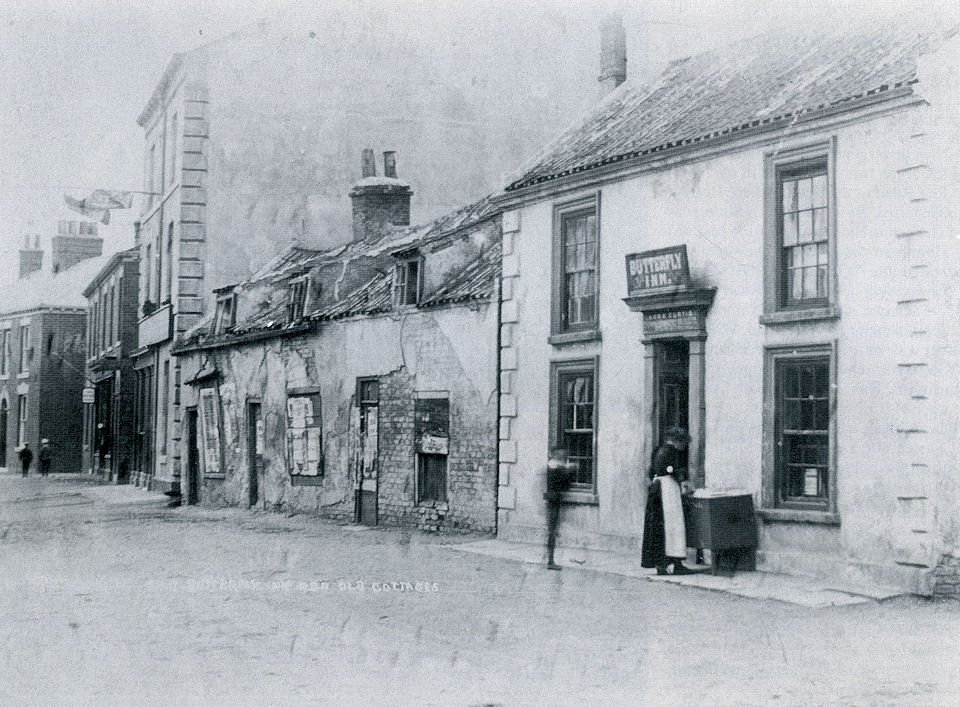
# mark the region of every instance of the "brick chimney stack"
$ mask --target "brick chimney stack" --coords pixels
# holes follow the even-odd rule
[[[54,273],[66,270],[84,259],[101,256],[102,252],[103,240],[97,236],[98,232],[96,222],[61,220],[59,224],[58,233],[52,240],[52,268]]]
[[[619,14],[611,13],[605,18],[601,27],[600,68],[599,81],[604,95],[621,85],[626,80],[626,39],[625,30],[622,18]]]
[[[396,153],[392,151],[384,152],[384,176],[378,177],[376,173],[376,159],[373,150],[367,149],[362,151],[361,166],[361,178],[350,191],[353,210],[353,241],[375,241],[387,234],[396,227],[404,227],[410,225],[410,200],[413,193],[408,185],[397,177],[396,162]]]
[[[30,249],[30,235],[24,237],[24,247],[19,252],[19,278],[22,278],[31,273],[40,270],[42,266],[43,251],[40,247],[39,243],[40,239],[39,235],[35,236],[34,241],[34,248]]]

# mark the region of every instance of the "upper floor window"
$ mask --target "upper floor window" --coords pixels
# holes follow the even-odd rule
[[[395,301],[398,306],[417,305],[420,299],[422,278],[422,259],[418,257],[406,259],[396,264],[395,275]]]
[[[308,287],[308,278],[304,277],[293,280],[290,284],[288,292],[288,322],[293,323],[298,322],[303,319],[305,309]]]
[[[555,207],[554,214],[553,255],[553,281],[552,334],[578,333],[595,333],[598,325],[599,286],[598,281],[599,257],[599,195]]]
[[[779,191],[782,197],[778,219],[778,229],[781,235],[782,250],[780,259],[781,285],[781,301],[784,306],[800,306],[828,301],[829,265],[829,207],[827,195],[827,176],[825,159],[778,171]]]
[[[225,332],[235,325],[236,307],[236,293],[231,293],[219,295],[217,299],[217,309],[216,309],[213,333],[217,334]]]
[[[780,317],[790,321],[807,316],[823,316],[835,302],[836,276],[835,209],[833,195],[833,150],[831,144],[820,144],[810,148],[780,152],[767,157],[767,224],[765,313],[769,316],[768,323],[776,323]]]
[[[155,186],[154,182],[156,155],[156,144],[150,146],[148,152],[148,156],[146,164],[145,185],[145,189],[147,193],[147,204],[148,208],[153,205],[155,196],[154,192]]]
[[[21,325],[19,332],[20,333],[19,362],[19,373],[25,373],[28,371],[31,352],[29,343],[30,325]]]
[[[0,333],[0,376],[9,376],[9,347],[10,329],[3,329]]]
[[[174,178],[177,161],[178,135],[179,124],[178,121],[178,114],[174,113],[171,118],[169,128],[167,146],[167,184],[170,185],[174,183]]]

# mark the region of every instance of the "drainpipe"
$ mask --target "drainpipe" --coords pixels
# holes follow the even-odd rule
[[[498,270],[497,276],[495,281],[496,285],[497,311],[496,320],[496,419],[495,432],[497,441],[496,446],[495,480],[494,497],[495,501],[494,534],[498,536],[499,526],[499,455],[501,444],[499,429],[501,414],[501,382],[502,350],[501,346],[502,332],[502,257],[501,253],[501,266]],[[502,227],[502,215],[501,218],[501,249],[503,240]]]

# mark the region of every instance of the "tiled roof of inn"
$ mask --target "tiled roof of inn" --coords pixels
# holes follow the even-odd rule
[[[547,147],[506,189],[510,191],[620,161],[700,143],[746,130],[789,125],[792,121],[849,103],[851,108],[861,99],[915,84],[918,57],[935,49],[958,30],[956,25],[948,26],[911,17],[903,17],[889,24],[858,27],[816,26],[805,30],[775,30],[702,54],[672,62],[650,86],[627,81],[602,101],[590,115]]]

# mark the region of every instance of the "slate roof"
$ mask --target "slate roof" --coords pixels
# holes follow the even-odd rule
[[[612,163],[711,140],[746,130],[780,127],[829,109],[855,107],[859,100],[910,86],[916,82],[917,57],[934,50],[957,31],[957,27],[911,17],[903,17],[894,23],[856,27],[817,26],[801,30],[775,30],[702,54],[672,62],[656,81],[646,86],[629,80],[605,98],[591,114],[548,146],[506,189],[513,190]]]

